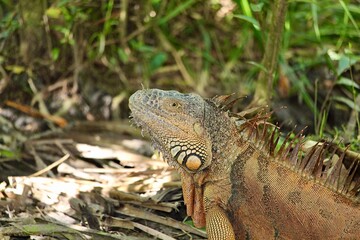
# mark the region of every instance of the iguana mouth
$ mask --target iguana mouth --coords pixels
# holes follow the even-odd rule
[[[144,102],[142,97],[140,93],[136,92],[136,93],[129,97],[129,107],[131,111],[131,120],[136,126],[141,128],[144,132],[150,134],[150,136],[152,132],[151,130],[151,126],[149,126],[150,122],[162,121],[161,120],[161,119],[157,113],[152,110],[154,109],[148,110],[150,109],[146,109],[142,106],[147,106],[146,102]],[[138,104],[135,103],[140,102],[141,104],[142,105]]]
[[[141,116],[143,115],[141,110],[142,109],[135,106],[131,106],[133,107],[130,107],[131,111],[130,120],[130,122],[136,125],[136,127],[143,129],[141,130],[147,133],[150,133],[150,130],[147,124],[143,121]],[[151,114],[153,113],[149,113],[147,114]]]

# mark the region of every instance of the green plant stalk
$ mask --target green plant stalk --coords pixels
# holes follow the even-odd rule
[[[285,19],[287,8],[287,0],[275,0],[274,2],[273,9],[272,24],[270,25],[270,29],[266,43],[264,56],[263,57],[262,64],[268,71],[261,70],[258,77],[256,85],[256,89],[253,101],[253,103],[258,104],[263,104],[267,103],[271,99],[273,90],[273,80],[278,61],[278,57],[280,50],[280,46],[282,41],[282,35],[285,23]]]
[[[173,10],[171,11],[165,16],[163,18],[159,19],[158,24],[161,25],[167,22],[178,15],[184,11],[196,2],[195,0],[189,0],[187,1],[182,3],[177,7]]]
[[[360,34],[360,30],[357,24],[357,23],[352,15],[349,10],[346,4],[343,0],[341,0],[339,1],[345,12],[347,16],[348,16],[356,30],[358,34]]]
[[[311,8],[313,20],[313,24],[315,35],[319,43],[321,44],[321,36],[319,27],[318,14],[318,9],[317,5],[318,6],[316,2],[315,3],[311,3]]]

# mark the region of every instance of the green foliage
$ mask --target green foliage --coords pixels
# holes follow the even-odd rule
[[[72,84],[83,86],[92,84],[113,96],[125,93],[129,94],[142,86],[193,91],[210,96],[223,93],[237,92],[241,95],[250,95],[255,89],[254,79],[262,67],[261,60],[263,55],[272,13],[272,1],[262,0],[256,2],[235,0],[215,0],[205,3],[197,0],[173,1],[145,0],[140,2],[127,0],[93,1],[54,0],[49,2],[44,1],[44,19],[42,23],[44,34],[42,56],[31,56],[35,63],[27,66],[19,55],[24,25],[21,21],[21,10],[16,2],[2,1],[0,5],[0,58],[5,60],[0,63],[8,73],[22,78],[29,73],[42,85],[53,84],[61,78],[73,78]],[[322,126],[327,122],[327,114],[322,112],[330,108],[320,107],[317,84],[321,85],[324,80],[324,76],[308,74],[314,69],[326,69],[336,86],[343,88],[351,94],[346,96],[333,96],[326,104],[336,101],[358,112],[354,99],[358,96],[360,83],[350,71],[359,68],[360,7],[357,1],[346,0],[300,1],[289,1],[278,74],[274,78],[284,75],[290,80],[290,95],[298,95],[298,102],[304,102],[315,115],[315,123]],[[50,70],[44,76],[44,68]]]

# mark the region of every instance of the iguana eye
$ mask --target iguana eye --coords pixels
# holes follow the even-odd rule
[[[170,105],[171,107],[175,107],[176,108],[180,107],[180,104],[176,102],[172,102]]]
[[[170,99],[170,98],[168,99],[162,99],[160,102],[160,108],[166,110],[164,111],[168,111],[170,113],[180,113],[184,110],[183,107],[184,107],[181,102],[175,99]]]

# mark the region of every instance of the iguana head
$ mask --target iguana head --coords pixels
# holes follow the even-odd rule
[[[139,90],[130,97],[129,104],[134,122],[149,134],[156,147],[163,153],[165,158],[168,160],[170,165],[176,165],[180,166],[189,172],[198,172],[210,165],[212,158],[212,146],[210,136],[208,132],[208,123],[209,119],[207,116],[212,110],[212,106],[208,104],[205,100],[198,95],[194,94],[182,94],[176,91],[164,91],[156,89],[150,89],[148,90]]]

